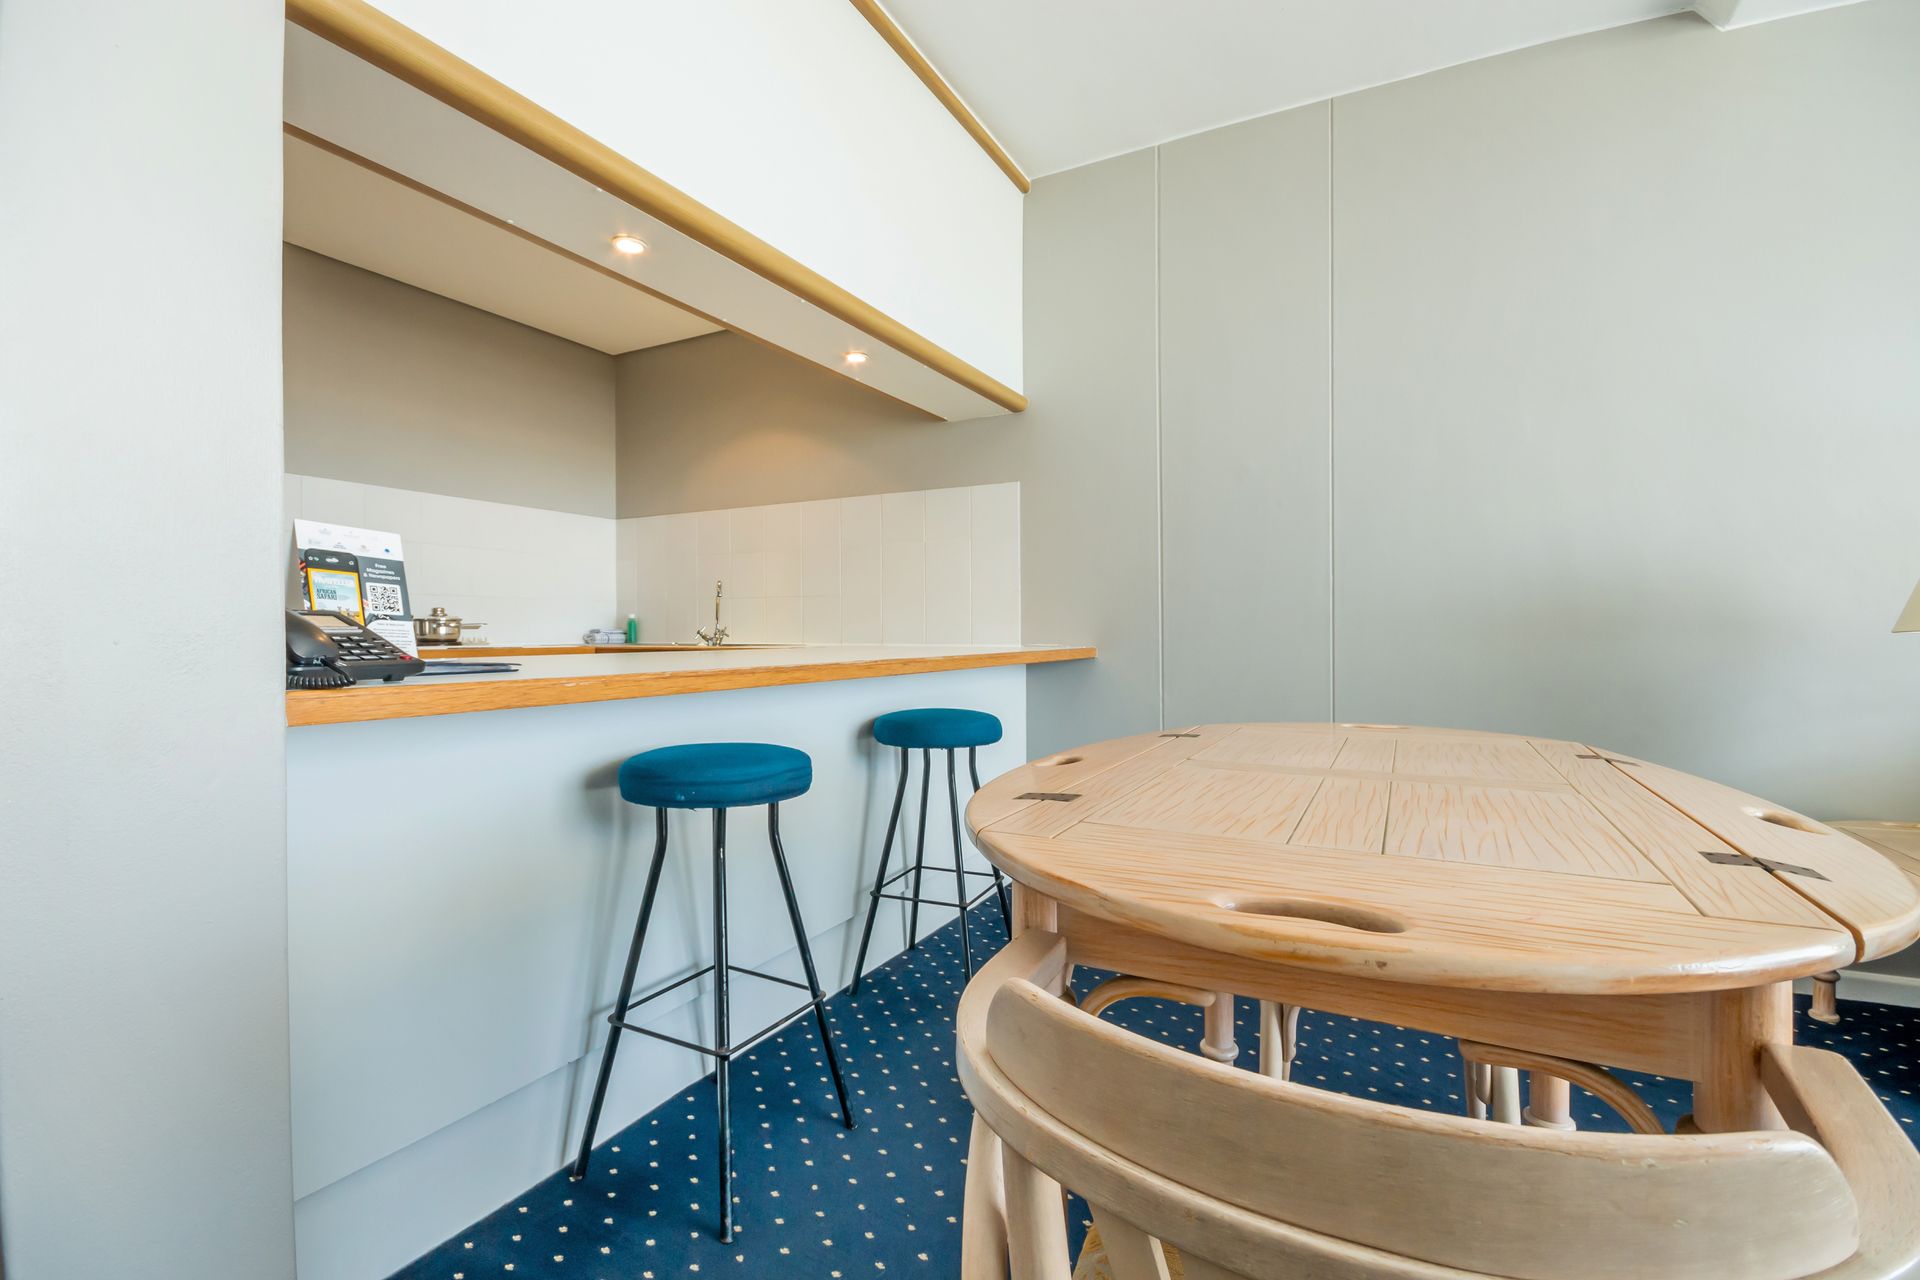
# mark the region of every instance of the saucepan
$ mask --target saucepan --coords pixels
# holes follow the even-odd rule
[[[423,644],[459,644],[465,630],[477,630],[487,624],[466,621],[456,616],[449,616],[444,607],[435,606],[427,617],[415,617],[413,624],[416,640]]]

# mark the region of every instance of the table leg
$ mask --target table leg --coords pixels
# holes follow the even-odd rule
[[[1561,1130],[1572,1130],[1577,1127],[1570,1114],[1570,1083],[1563,1079],[1535,1071],[1529,1072],[1528,1101],[1523,1115],[1526,1125]]]
[[[1489,1108],[1492,1098],[1492,1067],[1486,1064],[1467,1061],[1463,1057],[1463,1084],[1467,1117],[1478,1120],[1489,1119]]]
[[[1520,1095],[1519,1070],[1509,1067],[1491,1066],[1489,1118],[1497,1123],[1519,1125],[1522,1119]]]
[[[1830,1025],[1837,1024],[1840,1020],[1837,1008],[1837,984],[1840,975],[1833,970],[1814,975],[1812,979],[1813,987],[1810,1015],[1814,1020]]]
[[[1763,1044],[1792,1042],[1791,984],[1776,983],[1765,986],[1713,993],[1706,997],[1701,1067],[1695,1085],[1693,1121],[1703,1133],[1728,1132],[1784,1128],[1783,1121],[1765,1091],[1760,1074],[1758,1051]]]
[[[1058,905],[1054,900],[1015,880],[1013,887],[1012,902],[1013,906],[1012,935],[1016,938],[1030,928],[1053,931],[1058,929]]]
[[[1232,1064],[1237,1058],[1239,1050],[1234,1038],[1234,998],[1230,993],[1219,992],[1211,1005],[1205,1007],[1203,1017],[1203,1040],[1200,1047],[1203,1055],[1214,1061]]]

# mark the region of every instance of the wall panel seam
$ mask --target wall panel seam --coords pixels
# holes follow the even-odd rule
[[[1328,538],[1328,720],[1337,724],[1337,593],[1336,374],[1335,203],[1335,99],[1329,99],[1327,106],[1326,165],[1327,183],[1327,236],[1328,408],[1327,418]]]
[[[1157,720],[1159,729],[1166,728],[1166,658],[1167,650],[1165,592],[1166,588],[1165,545],[1163,372],[1163,314],[1161,253],[1162,243],[1161,197],[1162,189],[1161,160],[1162,148],[1154,147],[1153,188],[1154,293],[1153,302],[1155,350],[1154,357],[1156,524],[1156,583],[1157,663],[1158,681]]]

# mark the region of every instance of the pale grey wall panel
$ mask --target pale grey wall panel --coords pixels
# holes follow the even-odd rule
[[[1319,720],[1329,715],[1329,289],[1328,104],[1321,103],[1185,139],[1159,149],[1160,418],[1164,516],[1165,716],[1169,725],[1234,720]]]
[[[285,452],[288,472],[590,515],[613,516],[615,509],[615,368],[609,355],[288,244],[285,248]]]
[[[294,1273],[288,1086],[286,785],[282,630],[274,608],[284,577],[280,431],[281,9],[249,1],[7,0],[0,12],[0,516],[1,651],[13,658],[0,702],[0,1234],[7,1280],[291,1280]],[[103,237],[117,224],[138,230],[139,248],[112,248]],[[151,568],[157,555],[176,565],[178,591]]]
[[[1522,730],[1586,739],[1725,781],[1822,816],[1920,817],[1920,638],[1887,634],[1920,569],[1920,510],[1911,497],[1920,441],[1920,5],[1882,0],[1723,34],[1688,15],[1567,41],[1340,99],[1335,108],[1338,716]]]
[[[1085,640],[1101,647],[1098,661],[1035,671],[1029,682],[1029,746],[1044,751],[1158,727],[1159,642],[1156,442],[1153,155],[1139,152],[1036,182],[1026,201],[1025,325],[1028,336],[1026,388],[1033,406],[1022,417],[1023,630],[1032,639]]]

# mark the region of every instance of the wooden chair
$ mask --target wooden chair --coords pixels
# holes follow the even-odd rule
[[[1061,1186],[1086,1197],[1117,1280],[1168,1280],[1168,1245],[1185,1280],[1655,1280],[1887,1280],[1920,1272],[1920,1156],[1846,1060],[1822,1051],[1779,1045],[1762,1061],[1768,1091],[1793,1131],[1687,1136],[1583,1133],[1498,1125],[1355,1099],[1224,1067],[1100,1022],[1053,995],[1066,970],[1065,944],[1056,934],[1031,929],[1002,952],[966,988],[959,1015],[959,1074],[977,1113],[969,1160],[962,1280],[1066,1280],[1070,1272]]]

